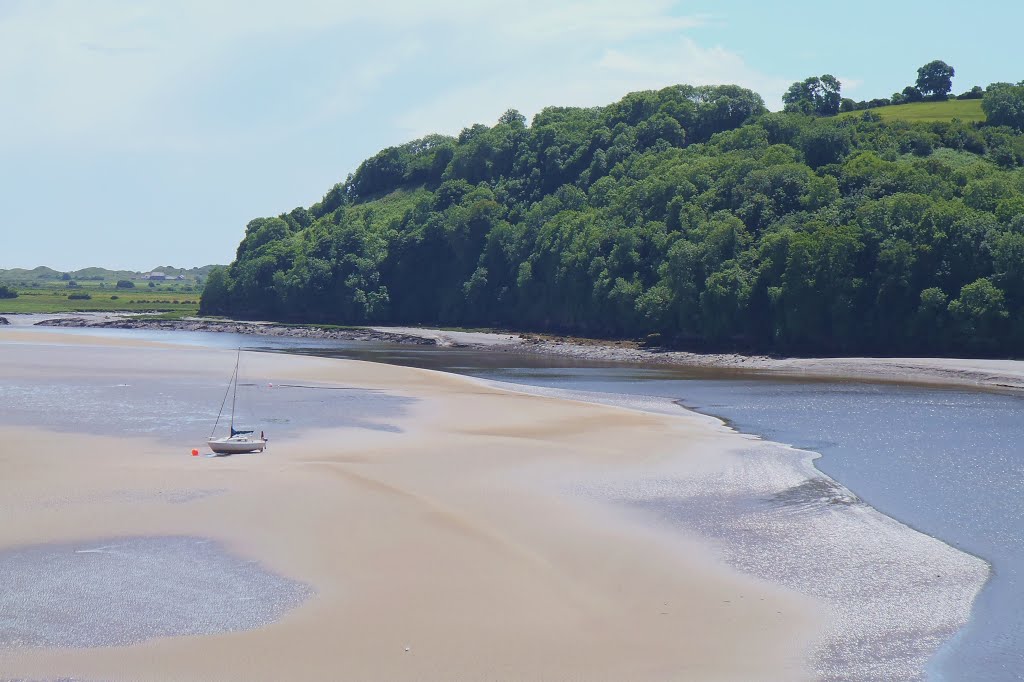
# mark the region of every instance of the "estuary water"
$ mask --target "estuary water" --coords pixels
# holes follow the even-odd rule
[[[857,383],[781,381],[758,379],[685,379],[661,369],[566,368],[554,370],[520,368],[480,373],[494,379],[555,388],[668,397],[698,411],[723,418],[737,430],[823,454],[814,465],[880,512],[992,564],[992,575],[976,601],[969,624],[941,648],[928,665],[929,680],[1020,680],[1024,672],[1024,397],[971,391]]]
[[[660,399],[664,405],[678,404],[720,418],[739,431],[822,454],[813,464],[869,505],[900,522],[990,563],[992,575],[974,604],[969,623],[930,658],[924,675],[931,680],[1018,680],[1024,676],[1024,506],[1021,501],[1024,468],[1024,397],[965,390],[860,383],[769,379],[742,373],[628,365],[505,353],[350,342],[300,340],[204,333],[102,330],[111,335],[220,347],[237,347],[351,358],[430,368],[504,382],[581,393]],[[892,570],[892,566],[877,565],[878,572]]]

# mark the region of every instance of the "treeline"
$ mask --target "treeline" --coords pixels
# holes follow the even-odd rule
[[[313,206],[250,222],[233,264],[209,275],[200,313],[320,323],[410,323],[493,326],[607,336],[648,337],[668,345],[803,353],[1018,354],[1024,340],[1024,137],[1013,127],[961,123],[883,123],[875,116],[824,118],[796,112],[768,113],[759,95],[735,86],[677,87],[634,93],[605,108],[546,108],[527,126],[524,117],[510,110],[492,127],[475,125],[454,138],[437,135],[381,151]]]
[[[890,98],[880,98],[856,102],[850,99],[842,99],[839,110],[845,112],[926,101],[944,101],[950,98],[952,87],[952,80],[955,75],[955,69],[944,61],[935,60],[920,67],[917,72],[917,78],[914,84],[906,86],[902,91],[894,93]],[[959,100],[983,99],[986,90],[976,85],[954,98]]]
[[[1020,93],[1014,90],[1024,87],[1024,82],[1016,84],[1004,83],[993,83],[987,89],[976,85],[957,96],[951,96],[955,68],[940,60],[935,60],[919,68],[916,81],[890,97],[858,101],[841,97],[841,82],[830,74],[815,76],[793,83],[783,95],[784,110],[788,112],[824,116],[918,102],[943,102],[950,99],[965,100],[984,100],[984,109],[989,119],[994,119],[997,125],[1015,125],[1024,120],[1024,109],[1013,108],[1024,100],[1019,99]]]

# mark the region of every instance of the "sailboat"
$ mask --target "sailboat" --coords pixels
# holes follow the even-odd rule
[[[207,444],[215,454],[231,454],[257,452],[262,452],[266,446],[266,440],[261,436],[256,438],[254,430],[246,430],[236,429],[234,425],[240,355],[240,348],[239,348],[233,373],[224,397],[217,419]],[[226,404],[227,396],[230,391],[232,400],[229,436],[221,438],[213,438],[218,426]]]

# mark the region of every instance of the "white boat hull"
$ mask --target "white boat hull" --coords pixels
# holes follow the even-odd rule
[[[257,452],[262,452],[266,446],[266,441],[258,438],[240,437],[237,436],[233,437],[209,440],[208,445],[214,453],[221,454],[235,454]]]

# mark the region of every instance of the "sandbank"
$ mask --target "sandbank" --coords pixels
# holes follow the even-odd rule
[[[0,549],[121,537],[205,537],[283,577],[310,587],[312,596],[276,622],[254,629],[197,636],[162,637],[129,646],[0,649],[0,672],[7,677],[123,680],[384,679],[602,679],[789,680],[810,678],[807,661],[826,616],[818,602],[727,567],[715,547],[693,535],[672,531],[572,492],[574,482],[667,465],[707,477],[731,461],[736,435],[698,420],[510,392],[446,374],[370,363],[268,354],[245,354],[245,373],[256,382],[317,382],[378,390],[413,399],[407,413],[390,419],[398,429],[324,428],[275,440],[263,456],[212,458],[188,456],[197,442],[175,431],[180,415],[168,414],[166,432],[145,438],[54,431],[43,414],[35,424],[1,424]],[[43,346],[22,332],[0,331],[0,377],[14,381],[67,378],[133,382],[227,375],[234,356],[224,351],[48,335]]]

